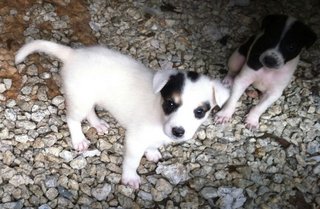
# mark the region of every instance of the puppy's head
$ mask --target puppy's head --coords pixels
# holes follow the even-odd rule
[[[317,36],[308,26],[292,17],[284,15],[269,15],[264,18],[262,22],[262,33],[258,35],[251,49],[250,54],[253,56],[258,56],[259,64],[268,68],[279,69],[287,62],[299,55],[303,47],[309,48],[316,40]]]
[[[160,70],[154,75],[153,84],[154,92],[161,94],[162,110],[164,114],[164,120],[163,129],[166,135],[172,139],[179,141],[191,139],[201,124],[205,121],[213,107],[217,105],[221,107],[229,97],[229,90],[224,87],[221,83],[215,80],[211,80],[209,77],[193,72],[186,73],[173,70]]]

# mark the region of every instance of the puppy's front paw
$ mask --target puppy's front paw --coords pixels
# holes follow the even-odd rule
[[[249,114],[246,119],[245,121],[246,127],[247,129],[248,127],[248,129],[253,131],[258,129],[259,127],[259,117],[254,116]]]
[[[230,114],[227,112],[222,110],[217,113],[216,114],[214,120],[215,123],[220,124],[229,123],[231,119],[232,114]]]
[[[139,189],[139,188],[141,181],[139,175],[135,172],[124,172],[122,175],[122,183],[125,185],[127,185],[134,189]]]
[[[90,141],[85,138],[84,138],[81,140],[73,141],[72,144],[73,142],[73,146],[75,150],[82,152],[88,149],[89,145],[90,145]]]
[[[148,161],[151,161],[157,163],[162,157],[161,153],[156,149],[150,149],[146,151],[145,154],[146,157]]]
[[[100,121],[95,124],[92,124],[93,127],[97,130],[98,134],[106,134],[108,133],[109,125],[103,120],[98,120]]]
[[[227,87],[229,87],[233,85],[234,79],[232,76],[228,75],[222,80],[222,84]]]

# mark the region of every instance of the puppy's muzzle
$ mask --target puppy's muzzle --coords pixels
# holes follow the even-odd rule
[[[263,59],[263,62],[264,66],[265,66],[269,68],[276,68],[278,65],[277,59],[276,59],[273,57],[269,56],[265,56]]]
[[[262,64],[264,66],[268,68],[274,69],[278,69],[282,67],[284,63],[284,61],[280,53],[276,50],[268,50],[262,54],[259,59],[259,60]]]
[[[173,137],[174,136],[178,138],[182,137],[183,136],[185,132],[184,128],[180,127],[173,127],[172,130]]]

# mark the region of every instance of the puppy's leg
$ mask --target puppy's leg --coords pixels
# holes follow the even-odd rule
[[[98,134],[107,134],[108,132],[109,125],[103,120],[98,118],[94,109],[93,107],[87,116],[87,119],[91,126],[95,128],[97,130]]]
[[[75,118],[71,116],[67,116],[67,122],[69,129],[73,146],[75,150],[82,151],[86,150],[89,146],[90,142],[87,140],[82,131],[81,124],[82,119],[78,118]]]
[[[145,155],[147,159],[148,160],[156,163],[157,162],[162,158],[162,156],[158,149],[152,148],[150,148],[146,150]]]
[[[257,105],[251,109],[247,116],[245,121],[247,128],[251,129],[252,130],[257,129],[259,126],[259,119],[262,113],[263,114],[266,110],[266,109],[272,105],[282,94],[282,90],[271,90],[273,91],[268,91],[264,92],[261,98],[261,99]]]
[[[89,146],[90,143],[85,136],[82,131],[81,124],[82,120],[87,116],[93,107],[93,105],[89,103],[84,103],[83,100],[78,100],[77,101],[76,96],[71,97],[67,98],[67,122],[69,129],[73,146],[75,150],[82,151],[86,150]]]
[[[122,183],[126,185],[128,185],[134,189],[138,189],[141,182],[140,179],[139,175],[137,173],[137,169],[139,165],[141,159],[146,149],[145,141],[142,135],[138,134],[137,133],[136,131],[132,131],[128,128],[126,135],[127,135],[125,141],[125,151],[123,163]]]
[[[252,84],[255,78],[255,71],[250,68],[246,65],[245,65],[239,74],[235,79],[234,84],[232,87],[232,90],[231,95],[227,102],[222,109],[216,114],[215,121],[217,123],[225,123],[229,121],[233,114],[236,108],[237,101],[238,101],[245,90],[250,84]]]
[[[226,86],[228,87],[233,85],[234,80],[235,76],[239,73],[242,67],[245,63],[246,59],[245,56],[241,55],[237,49],[231,56],[228,61],[228,72],[227,76],[223,79],[222,83]]]

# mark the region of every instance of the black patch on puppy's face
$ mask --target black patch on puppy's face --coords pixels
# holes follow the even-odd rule
[[[183,88],[185,83],[185,77],[183,73],[177,73],[176,75],[172,75],[169,79],[165,86],[164,86],[160,92],[163,99],[162,107],[165,114],[166,115],[168,115],[175,111],[180,107],[182,103],[180,97]]]
[[[284,15],[270,15],[266,17],[265,17],[263,21],[262,22],[262,26],[263,34],[255,41],[253,46],[251,48],[249,56],[247,60],[247,65],[251,68],[255,70],[259,69],[263,66],[259,59],[262,53],[263,53],[267,50],[275,47],[280,41],[282,33],[285,28],[285,27],[288,17]]]
[[[247,57],[247,65],[254,70],[257,70],[264,66],[264,65],[270,67],[267,65],[273,66],[276,68],[281,67],[281,64],[285,63],[291,60],[300,54],[303,47],[309,48],[315,41],[317,37],[315,33],[306,25],[301,22],[296,20],[287,28],[285,27],[289,20],[289,17],[285,15],[269,15],[264,18],[262,22],[262,35],[255,40],[251,37],[248,41],[239,48],[239,53]],[[262,54],[268,50],[272,50],[276,51],[277,46],[279,47],[278,56],[261,57]],[[264,64],[260,63],[262,58],[264,60]]]
[[[286,33],[282,40],[280,44],[279,49],[285,61],[286,62],[292,59],[298,55],[301,51],[303,47],[309,48],[316,40],[316,34],[307,26],[301,22],[299,21],[295,21]]]

